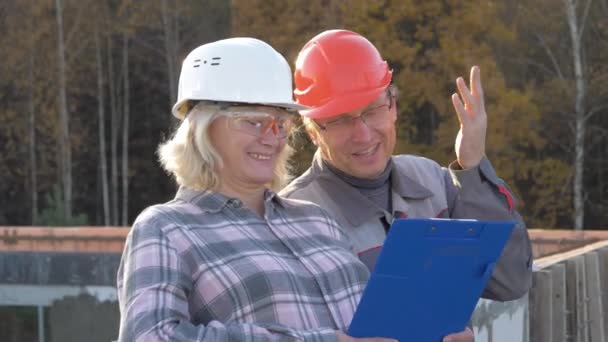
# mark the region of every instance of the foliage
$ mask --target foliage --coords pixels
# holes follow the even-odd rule
[[[388,0],[335,2],[318,0],[308,2],[306,9],[301,1],[281,1],[281,11],[272,12],[272,3],[261,1],[235,1],[233,28],[240,34],[247,33],[269,41],[293,61],[299,48],[311,37],[325,29],[344,28],[353,30],[362,34],[375,44],[394,70],[393,80],[400,91],[397,152],[419,154],[432,158],[445,165],[454,159],[454,141],[459,126],[449,96],[456,91],[454,80],[460,75],[467,79],[470,66],[480,64],[489,120],[487,153],[498,173],[520,197],[521,211],[531,226],[548,227],[569,226],[570,192],[564,185],[569,182],[570,173],[568,160],[545,151],[552,147],[545,134],[547,127],[546,112],[547,102],[540,101],[533,79],[522,73],[514,81],[511,72],[518,70],[511,62],[524,48],[518,46],[521,20],[512,12],[514,4],[504,1],[471,2],[463,1],[394,1]],[[305,142],[293,159],[296,169],[301,172],[300,166],[309,164],[312,147]],[[298,19],[282,24],[280,12],[299,13]],[[281,24],[282,30],[274,29]]]
[[[66,217],[64,211],[64,204],[62,192],[58,186],[54,186],[53,191],[46,195],[46,208],[43,209],[39,215],[37,222],[34,222],[35,225],[48,226],[81,226],[88,225],[88,219],[86,214],[73,214],[72,217]]]
[[[176,185],[160,168],[155,151],[159,143],[170,135],[177,122],[169,116],[173,93],[169,81],[176,76],[181,59],[196,46],[230,36],[251,36],[267,41],[293,62],[301,46],[320,31],[343,27],[359,32],[373,41],[394,70],[394,82],[400,90],[397,152],[425,155],[445,165],[454,159],[453,143],[459,126],[450,101],[458,75],[468,79],[469,68],[476,63],[481,67],[489,121],[487,153],[498,173],[520,197],[521,211],[530,227],[571,227],[572,138],[571,115],[573,106],[572,67],[568,32],[561,1],[494,0],[479,2],[456,0],[275,0],[206,0],[202,1],[162,0],[147,2],[116,0],[107,2],[63,0],[67,69],[66,74],[74,180],[74,212],[85,213],[91,224],[102,223],[100,152],[111,161],[111,131],[121,129],[125,97],[122,82],[125,71],[129,73],[130,84],[129,159],[129,221],[147,206],[171,199]],[[56,19],[53,0],[24,0],[0,3],[0,61],[0,194],[0,224],[31,224],[31,172],[36,175],[37,193],[48,194],[44,219],[56,222],[60,197],[52,190],[60,181],[58,146]],[[587,107],[597,112],[587,120],[585,185],[588,227],[608,226],[608,122],[607,107],[608,5],[595,1],[588,17],[585,51],[588,97]],[[97,29],[100,35],[105,103],[106,151],[99,150],[97,75],[94,34]],[[303,134],[291,140],[297,152],[292,162],[295,175],[305,171],[315,150]],[[37,168],[32,171],[29,162],[30,104],[34,108]],[[129,56],[129,69],[124,70],[121,62],[126,50]],[[128,49],[123,49],[123,38],[129,41]],[[561,74],[556,72],[555,64],[560,66]]]

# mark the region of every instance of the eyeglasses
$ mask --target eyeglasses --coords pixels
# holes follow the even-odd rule
[[[357,119],[359,119],[369,127],[375,128],[380,127],[386,124],[386,114],[392,109],[393,97],[392,93],[387,88],[386,95],[386,99],[387,103],[367,109],[358,116],[354,116],[344,115],[336,119],[321,124],[313,120],[317,127],[325,131],[350,131],[355,125]]]
[[[278,109],[268,108],[268,112],[265,110],[254,108],[237,107],[228,109],[222,111],[222,115],[229,117],[228,123],[230,128],[257,137],[262,137],[271,130],[280,139],[286,138],[289,134],[294,125],[292,115]]]

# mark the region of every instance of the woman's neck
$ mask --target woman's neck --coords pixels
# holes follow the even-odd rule
[[[263,217],[265,212],[264,199],[265,187],[250,187],[232,186],[228,182],[223,182],[217,191],[228,197],[237,198],[242,201],[244,205],[255,212],[261,217]]]

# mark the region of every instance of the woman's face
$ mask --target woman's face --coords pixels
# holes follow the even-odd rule
[[[223,168],[217,171],[222,185],[238,189],[243,188],[254,188],[263,187],[273,180],[275,168],[279,155],[284,149],[289,132],[292,126],[292,115],[283,110],[274,107],[256,106],[240,106],[228,108],[210,124],[209,131],[211,142],[223,160]]]

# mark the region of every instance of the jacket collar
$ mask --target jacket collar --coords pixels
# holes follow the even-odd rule
[[[319,184],[325,193],[328,201],[334,202],[335,207],[340,208],[339,212],[331,213],[341,216],[353,226],[358,226],[369,220],[372,217],[383,217],[386,213],[374,205],[374,203],[356,189],[345,182],[329,169],[323,165],[322,158],[318,149],[313,158],[311,169],[312,173],[317,175]],[[395,164],[391,172],[390,180],[392,193],[407,199],[419,200],[433,196],[433,193],[426,187],[405,174]]]

